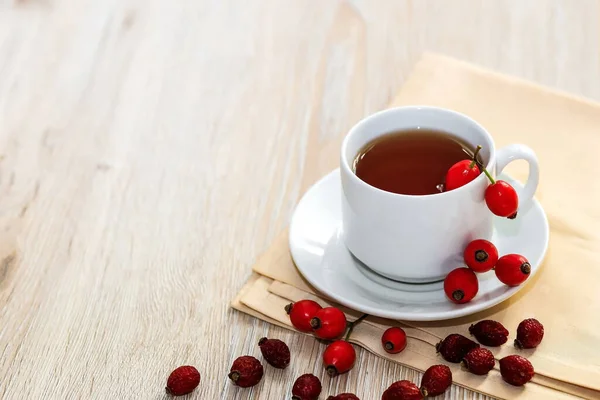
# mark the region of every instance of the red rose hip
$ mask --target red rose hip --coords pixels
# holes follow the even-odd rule
[[[345,314],[337,308],[333,307],[327,307],[318,311],[312,319],[311,318],[310,324],[315,335],[321,339],[332,340],[338,338],[344,334],[347,326],[347,322]]]
[[[444,190],[449,191],[456,189],[467,184],[479,176],[480,172],[479,168],[473,160],[464,160],[458,162],[451,166],[446,175],[445,179]]]
[[[485,195],[485,200],[488,207],[493,214],[502,217],[514,218],[518,210],[518,196],[514,188],[506,182],[502,180],[499,180],[494,182],[486,188]]]
[[[329,344],[323,354],[323,362],[328,374],[333,377],[347,372],[353,368],[356,360],[356,353],[354,347],[349,342],[342,340],[338,340],[330,344]]]
[[[470,269],[461,267],[453,270],[447,276],[444,281],[444,290],[448,299],[455,303],[460,304],[468,302],[474,298],[478,291],[478,279],[474,272]]]
[[[479,176],[481,172],[476,162],[477,157],[482,147],[478,145],[474,153],[472,160],[463,160],[458,162],[451,166],[446,174],[444,184],[444,191],[450,191],[465,185]]]
[[[190,393],[200,384],[200,375],[197,369],[192,366],[181,366],[174,370],[169,376],[167,381],[166,390],[167,393],[174,396],[182,396]]]
[[[495,265],[498,260],[498,251],[494,244],[484,239],[477,239],[469,243],[464,252],[464,261],[467,266],[475,272],[482,273],[491,270]]]
[[[384,349],[387,353],[394,354],[400,353],[405,349],[407,342],[406,333],[402,328],[398,327],[391,327],[386,330],[383,334],[381,339],[382,345]]]
[[[419,388],[413,383],[407,380],[402,380],[393,383],[382,395],[382,400],[420,400],[424,398]]]
[[[305,374],[299,377],[298,377],[293,386],[292,391],[292,400],[317,400],[322,390],[322,386],[320,380],[315,376],[311,374]]]
[[[437,396],[445,392],[452,384],[452,374],[450,368],[445,365],[435,365],[428,368],[423,375],[421,382],[421,392],[424,397],[432,397]]]
[[[230,378],[234,385],[245,388],[254,386],[259,383],[263,375],[263,367],[259,360],[251,356],[240,356],[234,362],[228,376]]]
[[[479,347],[471,350],[464,357],[462,362],[465,368],[470,372],[477,375],[485,375],[494,368],[495,362],[495,358],[492,352],[488,349]]]
[[[515,346],[522,349],[528,349],[537,347],[541,342],[543,338],[544,334],[544,328],[542,324],[537,320],[533,318],[524,320],[520,323],[517,329],[517,337],[514,342]]]
[[[530,381],[534,375],[534,368],[530,361],[525,358],[518,355],[511,355],[501,359],[499,362],[501,375],[505,382],[515,386],[521,386]]]
[[[524,282],[529,276],[531,272],[531,265],[525,257],[517,254],[508,254],[499,258],[499,259],[494,270],[497,277],[501,282],[509,286],[517,286]]]
[[[320,305],[314,301],[310,300],[302,300],[297,302],[288,304],[285,309],[290,318],[292,325],[298,330],[302,332],[312,332],[312,327],[310,322],[317,312],[323,308]]]
[[[260,348],[262,354],[266,361],[272,366],[276,368],[283,369],[287,367],[290,363],[290,356],[291,358],[289,347],[282,341],[278,339],[269,339],[265,337],[261,338],[258,344]]]

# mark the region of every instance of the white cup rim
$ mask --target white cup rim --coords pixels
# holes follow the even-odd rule
[[[351,178],[366,190],[373,190],[382,195],[399,198],[412,198],[414,199],[435,197],[440,199],[445,197],[458,195],[473,186],[476,181],[483,179],[488,179],[484,172],[472,181],[460,187],[450,191],[423,195],[400,194],[383,190],[369,184],[358,177],[350,167],[351,162],[346,158],[347,149],[350,138],[365,125],[374,119],[378,118],[385,114],[401,111],[417,111],[426,110],[448,114],[454,117],[466,120],[475,126],[485,135],[491,144],[489,160],[485,167],[487,171],[493,174],[491,166],[495,166],[495,144],[493,138],[483,126],[469,116],[456,111],[440,107],[420,105],[415,105],[411,106],[402,106],[385,109],[372,114],[361,120],[352,127],[343,140],[341,147],[341,167]]]

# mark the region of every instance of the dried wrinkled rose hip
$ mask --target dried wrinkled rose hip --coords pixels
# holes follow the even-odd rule
[[[174,396],[179,396],[191,393],[200,383],[200,375],[197,369],[192,366],[181,366],[173,371],[168,378],[166,388],[167,393]]]
[[[437,352],[441,354],[444,359],[449,362],[457,363],[461,362],[465,355],[472,349],[480,347],[477,343],[459,334],[450,334],[442,341],[437,344],[436,347]]]
[[[517,337],[514,343],[517,348],[528,349],[537,347],[541,342],[543,338],[544,334],[544,328],[542,324],[537,320],[533,318],[524,320],[520,323],[517,329]]]
[[[315,376],[311,374],[305,374],[299,377],[298,377],[293,386],[292,391],[292,400],[317,400],[322,390],[322,386],[320,380]]]
[[[485,348],[476,348],[468,352],[463,359],[462,363],[468,371],[474,374],[479,375],[485,375],[494,368],[495,363],[495,359],[493,353],[489,350]]]
[[[335,396],[330,396],[326,399],[329,400],[360,400],[357,396],[351,393],[343,393]]]
[[[251,356],[240,356],[234,362],[228,376],[235,385],[241,387],[245,388],[254,386],[259,383],[263,375],[263,367],[259,360]]]
[[[507,329],[499,322],[492,320],[483,320],[469,327],[469,332],[476,338],[478,342],[486,346],[495,347],[499,346],[507,342],[507,340],[509,333]]]
[[[278,339],[269,339],[265,337],[260,339],[258,344],[265,360],[272,366],[276,368],[283,369],[287,367],[290,363],[290,359],[291,357],[289,347],[282,341]]]
[[[534,375],[534,368],[530,361],[525,358],[518,355],[511,355],[501,359],[499,362],[501,375],[505,382],[515,386],[522,386],[531,380]]]
[[[440,395],[446,391],[452,385],[452,374],[450,368],[445,365],[435,365],[428,368],[425,372],[421,381],[421,387],[420,389],[424,397],[432,397]]]
[[[407,380],[402,380],[393,383],[382,395],[382,400],[420,400],[424,398],[419,388],[413,383]]]

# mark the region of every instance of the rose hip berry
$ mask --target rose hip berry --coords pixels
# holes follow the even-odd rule
[[[342,311],[335,307],[327,307],[318,311],[310,321],[314,334],[321,339],[332,340],[342,336],[345,331],[347,326],[347,322],[345,314]]]
[[[469,332],[476,338],[478,342],[486,346],[496,347],[506,343],[509,333],[507,329],[499,322],[492,320],[483,320],[469,327]]]
[[[518,206],[518,196],[514,188],[508,183],[502,180],[494,181],[492,178],[492,184],[487,187],[485,193],[485,200],[488,207],[493,214],[502,217],[512,218],[516,217]]]
[[[517,286],[524,282],[529,277],[531,270],[531,265],[525,257],[517,254],[508,254],[499,258],[499,259],[494,270],[497,277],[501,282],[509,286]]]
[[[517,329],[517,337],[514,342],[515,346],[522,349],[528,349],[537,347],[541,342],[543,338],[544,334],[544,328],[542,324],[537,320],[533,318],[522,320]]]
[[[330,396],[326,399],[329,400],[360,400],[357,396],[351,393],[343,393],[335,396]]]
[[[508,183],[502,180],[496,181],[484,167],[483,171],[491,183],[486,189],[484,196],[487,205],[491,212],[495,215],[512,219],[516,218],[518,209],[518,196],[514,188]]]
[[[481,172],[474,160],[464,160],[458,162],[451,166],[446,175],[445,180],[444,190],[447,191],[453,190],[459,187],[463,186],[472,181],[479,176]]]
[[[260,348],[262,354],[266,361],[272,366],[276,368],[283,369],[287,367],[290,363],[290,351],[288,346],[282,341],[278,339],[269,339],[264,337],[260,339],[258,344]]]
[[[228,376],[230,378],[234,385],[245,388],[254,386],[259,383],[263,375],[263,367],[259,360],[251,356],[241,356],[236,359],[232,365],[230,372]]]
[[[498,251],[494,244],[484,239],[477,239],[469,243],[464,252],[464,261],[467,266],[475,272],[482,273],[489,271],[493,268],[498,260]]]
[[[407,380],[402,380],[393,383],[382,395],[382,400],[420,400],[424,398],[419,388],[413,383]]]
[[[191,393],[200,383],[200,375],[197,369],[192,366],[181,366],[172,371],[168,378],[166,388],[167,393],[174,396],[179,396]]]
[[[444,290],[448,298],[455,303],[460,304],[468,302],[474,298],[478,291],[478,279],[474,272],[468,268],[461,267],[453,270],[446,277],[444,281]]]
[[[406,333],[402,328],[398,327],[391,327],[386,330],[383,334],[381,339],[382,345],[384,349],[387,353],[394,354],[400,353],[405,349],[407,342]]]
[[[293,386],[292,391],[292,400],[317,400],[322,390],[322,386],[320,380],[315,376],[311,374],[304,374],[297,378]]]
[[[470,350],[480,347],[479,344],[460,334],[450,334],[436,345],[436,349],[446,361],[454,363],[459,363]]]
[[[500,371],[503,379],[508,383],[515,386],[521,386],[530,381],[534,375],[534,369],[530,361],[525,358],[518,355],[511,355],[501,359],[499,362],[500,366]]]
[[[344,340],[338,340],[328,345],[323,354],[323,362],[328,374],[333,377],[347,372],[352,369],[356,360],[356,353],[354,347],[348,342]]]
[[[433,397],[443,393],[452,385],[452,374],[450,368],[445,365],[433,365],[426,370],[421,381],[421,392],[424,397]]]
[[[486,375],[489,371],[493,369],[495,364],[495,359],[493,353],[489,350],[485,348],[479,348],[473,349],[466,354],[462,362],[465,368],[470,372],[477,375]]]
[[[312,327],[310,322],[317,312],[323,308],[320,305],[314,301],[310,300],[302,300],[297,302],[288,304],[285,309],[290,318],[292,325],[298,330],[302,332],[312,332]]]

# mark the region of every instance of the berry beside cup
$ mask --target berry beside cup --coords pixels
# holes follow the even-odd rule
[[[517,286],[523,283],[529,276],[531,272],[531,264],[524,256],[516,254],[508,254],[498,257],[499,253],[495,245],[489,241],[482,239],[477,239],[470,242],[466,247],[463,254],[464,263],[468,268],[460,267],[453,270],[447,275],[444,281],[444,290],[448,299],[454,303],[461,304],[471,301],[476,295],[479,289],[478,278],[477,274],[487,272],[493,269],[497,278],[503,283],[508,286]]]
[[[498,251],[493,243],[483,239],[476,239],[469,243],[465,250],[463,255],[465,264],[472,270],[475,272],[482,273],[486,272],[494,268],[498,260]]]
[[[470,242],[466,247],[463,254],[464,263],[468,268],[460,267],[455,269],[448,274],[444,281],[444,290],[449,300],[457,304],[463,304],[472,300],[476,295],[479,289],[478,280],[476,273],[484,273],[493,269],[498,279],[507,286],[517,286],[521,284],[529,277],[531,270],[531,265],[524,256],[517,254],[507,254],[499,257],[498,251],[495,245],[486,239],[477,239]],[[469,183],[480,175],[482,170],[490,182],[485,191],[484,198],[487,206],[492,213],[498,216],[512,219],[516,218],[519,205],[518,195],[514,188],[507,182],[500,180],[495,180],[483,165],[477,158],[482,147],[478,145],[471,160],[463,160],[453,165],[448,171],[446,176],[445,191],[454,190]],[[535,169],[535,184],[537,187],[537,169]]]
[[[481,170],[486,175],[490,182],[484,193],[485,202],[491,212],[498,216],[514,219],[517,214],[519,203],[518,195],[514,188],[508,183],[502,180],[496,180],[492,176],[478,159],[478,155],[483,146],[478,145],[471,159],[459,161],[450,167],[445,177],[444,190],[446,192],[457,189],[471,182],[481,174]]]

